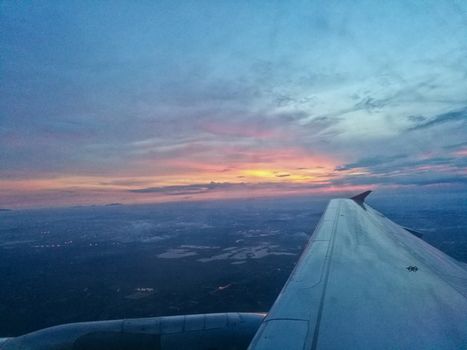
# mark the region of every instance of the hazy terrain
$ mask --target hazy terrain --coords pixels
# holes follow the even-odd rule
[[[239,201],[178,203],[154,205],[125,206],[119,205],[0,212],[0,336],[13,336],[44,327],[67,322],[104,319],[192,313],[231,311],[267,311],[281,289],[326,205],[329,198],[298,198]],[[394,221],[422,232],[425,240],[461,261],[467,262],[467,223],[465,198],[464,194],[450,195],[375,195],[368,202]]]

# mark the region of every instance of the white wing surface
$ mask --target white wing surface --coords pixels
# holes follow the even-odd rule
[[[396,224],[364,203],[366,193],[351,199],[336,199],[331,201],[292,274],[259,329],[250,345],[249,350],[284,349],[291,350],[318,349],[467,349],[467,270],[461,264]]]

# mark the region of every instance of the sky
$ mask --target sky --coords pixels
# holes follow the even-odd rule
[[[394,1],[206,1],[0,1],[0,208],[17,208],[118,203],[136,203],[312,194],[354,193],[364,189],[467,192],[467,2],[460,0]]]

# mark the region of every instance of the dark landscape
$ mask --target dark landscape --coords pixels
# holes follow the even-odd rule
[[[149,205],[118,205],[53,209],[19,210],[0,213],[0,276],[2,284],[0,291],[0,336],[14,336],[45,327],[68,322],[165,315],[233,311],[268,311],[289,275],[301,252],[326,206],[329,198],[296,197],[288,198],[180,203]],[[467,262],[467,226],[465,196],[461,193],[449,195],[403,195],[374,194],[368,203],[394,221],[423,233],[424,239],[458,260]]]

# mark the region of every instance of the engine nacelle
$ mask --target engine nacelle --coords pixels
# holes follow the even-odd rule
[[[19,337],[6,339],[0,346],[0,350],[161,350],[178,350],[182,349],[205,350],[235,350],[246,349],[265,316],[265,313],[219,313],[215,314],[206,314],[130,319],[75,323],[56,326],[33,332]]]

